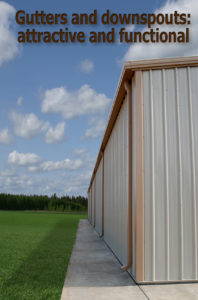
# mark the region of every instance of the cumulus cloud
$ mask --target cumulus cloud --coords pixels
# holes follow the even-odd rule
[[[16,101],[17,106],[21,106],[23,101],[23,97],[21,95],[19,98],[18,96],[17,103]]]
[[[34,165],[39,163],[40,161],[41,163],[41,158],[37,155],[33,153],[18,153],[16,150],[10,153],[9,154],[8,159],[8,163],[11,164],[22,166]]]
[[[2,193],[6,193],[23,194],[35,194],[35,190],[37,194],[42,194],[46,195],[47,194],[50,196],[55,193],[60,196],[67,194],[71,195],[77,195],[81,194],[82,195],[87,196],[87,193],[86,193],[89,180],[91,175],[84,171],[73,175],[66,178],[63,176],[46,176],[46,172],[45,174],[38,173],[40,174],[35,173],[19,174],[17,171],[17,174],[10,177],[0,174],[0,189]]]
[[[43,171],[47,171],[64,170],[76,170],[83,166],[83,162],[79,159],[73,160],[73,161],[69,159],[66,159],[62,161],[46,161],[41,164],[40,169]]]
[[[85,154],[86,153],[86,149],[75,149],[72,151],[72,155],[75,156],[81,156]]]
[[[39,194],[45,194],[45,186],[50,183],[48,182],[51,180],[41,177],[43,176],[35,176],[32,174],[18,174],[17,172],[17,174],[10,177],[7,175],[0,174],[0,187],[1,191],[6,193],[23,194],[35,194],[35,190]]]
[[[20,153],[15,150],[8,155],[8,163],[5,170],[0,171],[0,188],[2,192],[13,193],[34,194],[36,189],[37,194],[46,194],[50,195],[56,193],[60,195],[68,194],[73,195],[87,195],[86,192],[92,172],[95,161],[95,157],[90,156],[86,149],[75,149],[72,154],[76,156],[75,159],[71,159],[67,158],[63,160],[55,161],[42,159],[40,156],[34,153]]]
[[[78,195],[79,194],[83,194],[87,197],[87,193],[86,193],[90,178],[91,178],[92,170],[84,170],[83,172],[76,174],[67,178],[65,188],[65,193],[68,194],[74,194]]]
[[[16,54],[18,53],[19,49],[18,49],[16,36],[12,30],[11,28],[14,21],[15,12],[15,8],[9,4],[3,1],[0,1],[0,65],[4,62],[13,59]]]
[[[9,165],[22,166],[26,166],[30,172],[45,171],[68,170],[76,170],[83,166],[83,161],[80,159],[72,160],[68,158],[64,160],[60,161],[44,161],[41,157],[34,153],[20,153],[15,150],[13,152],[9,153],[8,157],[8,161]]]
[[[51,126],[48,130],[45,136],[45,142],[48,144],[52,144],[61,142],[64,138],[65,128],[65,122],[62,122],[58,123],[56,127],[53,129]]]
[[[6,128],[0,131],[0,143],[7,145],[10,145],[12,142],[12,138],[11,134],[10,134],[8,129]]]
[[[81,61],[79,65],[80,70],[84,73],[88,73],[87,74],[92,72],[94,68],[94,64],[91,60],[87,59],[86,59],[82,61]]]
[[[0,176],[5,177],[12,177],[16,175],[16,171],[15,167],[11,167],[10,169],[10,167],[0,172]]]
[[[106,126],[106,122],[102,119],[98,119],[100,120],[97,120],[93,126],[87,129],[85,133],[85,137],[88,138],[94,139],[100,137],[104,132]]]
[[[111,100],[103,93],[98,93],[88,85],[84,85],[78,90],[72,92],[68,91],[66,87],[62,87],[50,89],[45,91],[41,109],[45,113],[56,113],[61,114],[63,118],[67,119],[71,119],[75,117],[86,115],[92,115],[100,113],[103,114],[106,110]]]
[[[48,122],[44,122],[38,119],[36,115],[32,113],[28,114],[23,114],[15,112],[12,112],[10,115],[10,119],[12,120],[14,129],[14,133],[19,137],[26,139],[28,139],[40,134],[42,132],[48,129],[49,125],[49,123]]]
[[[141,43],[135,44],[130,47],[126,53],[123,59],[125,60],[131,60],[146,59],[167,57],[184,56],[189,56],[198,55],[198,38],[197,40],[198,32],[198,0],[182,0],[170,1],[168,0],[162,7],[154,12],[155,14],[162,13],[174,13],[174,11],[178,11],[180,13],[187,13],[185,14],[191,13],[191,25],[187,25],[186,27],[190,26],[190,44],[165,44],[161,43],[157,44],[149,43],[150,44]],[[180,26],[179,25],[175,26],[171,25],[171,29],[169,25],[160,25],[160,31],[177,31],[184,31],[185,27],[184,25]],[[141,31],[143,32],[149,29],[145,28]],[[156,28],[158,26],[153,26],[152,28]]]
[[[84,149],[82,148],[80,149],[74,149],[72,152],[72,156],[75,157],[79,158],[82,162],[83,160],[84,169],[89,170],[92,172],[94,165],[95,161],[95,157],[90,156],[90,153],[86,150],[88,149]]]

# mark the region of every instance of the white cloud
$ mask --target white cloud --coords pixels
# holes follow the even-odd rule
[[[18,96],[17,103],[16,101],[17,106],[21,106],[21,105],[23,101],[23,97],[21,95],[19,98]]]
[[[62,161],[46,161],[42,163],[40,167],[42,171],[47,171],[64,170],[75,170],[80,168],[81,166],[82,168],[83,162],[79,159],[73,160],[73,161],[69,159],[66,159]]]
[[[100,137],[104,132],[106,125],[106,124],[105,120],[101,119],[95,122],[94,126],[91,127],[87,129],[85,133],[85,137],[93,139],[96,138]]]
[[[81,156],[85,154],[86,153],[86,149],[75,149],[72,151],[72,155],[75,156]]]
[[[0,176],[5,177],[12,177],[16,175],[16,169],[12,167],[10,168],[8,168],[0,172]]]
[[[24,174],[18,174],[10,177],[8,176],[4,176],[0,174],[0,188],[1,192],[7,193],[22,194],[35,194],[35,190],[37,194],[42,194],[46,195],[46,194],[50,196],[55,193],[60,196],[67,194],[72,195],[82,195],[87,196],[87,192],[86,194],[88,184],[91,174],[92,173],[85,171],[77,174],[74,174],[68,178],[61,176],[56,177],[46,176],[46,174],[36,174],[32,173]]]
[[[49,124],[48,122],[44,122],[38,119],[36,115],[32,113],[23,115],[23,114],[15,112],[12,112],[10,115],[10,119],[12,120],[14,127],[14,133],[18,136],[25,139],[28,139],[35,136],[40,134],[43,131],[47,130],[49,126]]]
[[[87,59],[86,59],[82,61],[81,62],[79,65],[80,70],[85,73],[87,73],[87,74],[92,72],[94,68],[94,64],[91,60]]]
[[[80,159],[72,160],[68,158],[64,160],[60,161],[44,161],[41,157],[34,153],[20,153],[15,150],[13,152],[9,153],[8,157],[8,161],[9,165],[22,166],[26,166],[30,172],[45,171],[67,170],[76,170],[83,166],[83,161]]]
[[[69,177],[70,178],[66,178],[66,183],[64,191],[67,194],[77,194],[75,195],[83,194],[87,197],[87,193],[86,193],[88,186],[90,178],[91,178],[92,170],[84,170],[83,172],[79,173]]]
[[[76,149],[74,150],[73,150],[72,154],[73,156],[78,158],[79,159],[83,162],[83,171],[89,170],[92,174],[92,172],[94,165],[95,161],[95,157],[90,156],[90,153],[85,149]]]
[[[52,144],[61,142],[64,138],[65,126],[65,122],[62,122],[58,123],[56,127],[53,129],[51,126],[48,130],[45,136],[45,142],[48,144]]]
[[[154,12],[155,14],[162,13],[174,13],[174,11],[178,11],[180,13],[187,13],[185,14],[191,13],[191,25],[186,25],[186,27],[190,28],[190,44],[165,44],[161,43],[157,44],[149,43],[150,44],[141,43],[135,44],[130,47],[124,56],[124,60],[131,60],[146,59],[166,57],[185,56],[189,56],[198,55],[198,38],[197,40],[198,32],[198,0],[184,0],[170,1],[168,0],[162,7]],[[160,27],[160,31],[185,31],[185,24],[181,26],[177,25],[178,26],[168,25],[161,25]],[[143,32],[149,29],[145,28],[141,31]],[[152,27],[154,29],[160,25]]]
[[[39,163],[40,161],[41,163],[41,158],[37,155],[33,153],[29,153],[23,154],[25,153],[17,153],[16,150],[10,153],[9,154],[8,159],[8,163],[11,164],[22,166],[34,165]]]
[[[9,4],[3,1],[0,1],[0,65],[4,62],[13,59],[16,54],[18,53],[19,49],[18,49],[16,36],[12,30],[10,25],[14,24],[15,8]]]
[[[62,115],[66,119],[71,119],[75,117],[86,115],[103,114],[106,110],[111,100],[104,94],[98,93],[88,85],[83,85],[78,91],[70,92],[64,87],[54,88],[50,90],[45,91],[41,109],[45,113],[58,113]]]
[[[28,167],[28,170],[31,172],[39,172],[37,171],[48,172],[64,170],[69,171],[76,170],[82,167],[83,163],[83,161],[79,159],[73,160],[71,160],[67,158],[67,159],[60,161],[45,161],[40,164],[41,165],[36,166],[32,166]]]
[[[23,194],[27,194],[27,195],[31,194],[35,194],[35,191],[37,191],[37,194],[43,194],[45,193],[44,189],[49,179],[43,178],[40,176],[34,176],[27,174],[18,174],[17,172],[17,175],[12,175],[10,178],[9,175],[4,175],[0,174],[0,187],[1,191],[6,193]]]
[[[20,153],[15,150],[8,155],[8,163],[5,170],[0,171],[0,189],[2,192],[11,193],[36,194],[46,194],[51,195],[55,193],[58,195],[70,194],[68,195],[87,195],[87,189],[94,165],[95,161],[95,157],[93,157],[84,149],[75,149],[72,154],[76,155],[75,159],[67,159],[56,161],[46,161],[38,155],[34,153]]]
[[[8,129],[6,128],[0,131],[0,143],[7,145],[10,145],[12,142],[12,138],[11,134],[10,134]]]

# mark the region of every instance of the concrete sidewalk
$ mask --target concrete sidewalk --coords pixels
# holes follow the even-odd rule
[[[121,266],[115,257],[106,245],[103,240],[99,238],[97,234],[87,220],[80,220],[79,227],[77,232],[76,241],[72,253],[62,293],[61,300],[79,300],[83,299],[90,300],[143,300],[147,299],[154,300],[198,300],[198,284],[180,284],[158,285],[151,285],[137,286],[127,272],[123,273],[120,268]]]

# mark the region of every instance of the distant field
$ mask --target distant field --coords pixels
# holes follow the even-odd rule
[[[67,267],[75,238],[77,227],[79,220],[87,218],[87,215],[48,213],[40,212],[26,212],[0,211],[0,299],[3,300],[59,300],[61,295],[63,285]]]

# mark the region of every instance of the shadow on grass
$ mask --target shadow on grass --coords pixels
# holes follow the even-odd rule
[[[66,272],[67,266],[68,265],[76,232],[76,226],[68,224],[64,221],[59,222],[39,245],[10,277],[4,284],[2,289],[0,292],[0,300],[28,300],[30,299],[35,300],[59,300],[60,298]]]

